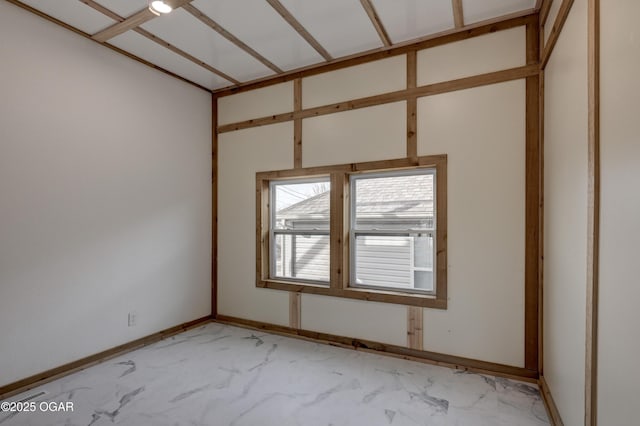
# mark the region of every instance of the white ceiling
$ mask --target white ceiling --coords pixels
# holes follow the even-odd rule
[[[283,72],[327,61],[265,0],[196,0],[189,3],[257,53],[251,55],[182,8],[144,23],[141,28],[169,43],[187,55],[181,55],[161,44],[131,30],[106,41],[115,46],[208,89],[214,90],[236,85],[215,73],[211,69],[242,83],[274,75],[275,71],[253,56],[263,57]],[[360,0],[279,0],[284,7],[334,59],[380,48],[384,46]],[[373,5],[393,44],[427,36],[454,28],[452,0],[371,0]],[[20,0],[26,4],[92,36],[117,22],[79,0]],[[468,25],[518,12],[532,10],[537,0],[463,0],[464,25]],[[100,5],[126,19],[147,6],[147,0],[94,0]]]

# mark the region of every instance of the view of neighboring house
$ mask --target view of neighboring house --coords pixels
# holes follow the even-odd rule
[[[434,177],[431,173],[414,175],[357,179],[353,185],[356,223],[352,226],[356,244],[354,251],[355,269],[350,284],[357,285],[433,291],[434,223]],[[275,276],[329,282],[329,191],[327,190],[277,211],[277,229],[300,230],[301,234],[276,234]]]

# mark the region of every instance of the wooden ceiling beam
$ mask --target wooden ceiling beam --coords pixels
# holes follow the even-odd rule
[[[393,44],[378,14],[370,0],[360,0],[361,3],[368,16],[377,32],[384,46],[389,47]]]
[[[553,2],[553,0],[542,0],[542,1],[539,11],[540,9],[540,25],[543,26],[545,25],[547,20],[549,16],[550,9]]]
[[[454,18],[454,22],[455,28],[463,28],[465,24],[464,23],[464,17],[462,0],[452,0],[453,14]]]
[[[390,47],[382,47],[335,59],[327,63],[321,63],[307,66],[287,71],[279,75],[261,78],[243,83],[237,87],[230,87],[213,90],[214,95],[220,97],[227,96],[276,84],[340,69],[402,54],[412,51],[425,49],[445,44],[524,25],[537,19],[537,12],[533,9],[529,9],[467,25],[459,29],[453,28],[442,32],[396,44]]]
[[[153,19],[159,17],[148,9],[150,8],[145,8],[122,21],[115,24],[93,35],[92,38],[99,42],[105,42],[127,31],[135,28]],[[165,2],[175,9],[179,8],[193,0],[165,0]]]
[[[298,32],[326,61],[331,61],[333,58],[325,48],[315,39],[293,15],[281,4],[279,0],[266,0],[282,18]]]
[[[226,74],[184,51],[180,49],[168,42],[144,29],[139,27],[136,27],[132,30],[152,41],[166,48],[188,60],[196,64],[234,84],[241,84],[241,82]],[[119,23],[123,22],[127,19],[121,16],[93,0],[79,0],[79,1]]]
[[[278,67],[239,39],[201,11],[192,5],[190,4],[184,4],[183,9],[235,45],[276,73],[281,73],[284,71]]]

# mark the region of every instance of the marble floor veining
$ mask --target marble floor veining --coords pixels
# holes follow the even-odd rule
[[[32,400],[36,412],[0,412],[0,426],[58,425],[71,426],[127,425],[136,426],[221,425],[302,426],[355,425],[537,426],[550,424],[536,385],[487,375],[477,374],[336,347],[215,323],[211,323],[126,354],[13,397],[8,401],[17,401],[43,391],[44,395]],[[49,407],[72,409],[68,411],[50,411]]]

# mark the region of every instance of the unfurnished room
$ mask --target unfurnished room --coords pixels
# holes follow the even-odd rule
[[[640,37],[638,0],[0,0],[0,426],[383,426],[638,426],[640,337],[640,191]]]

